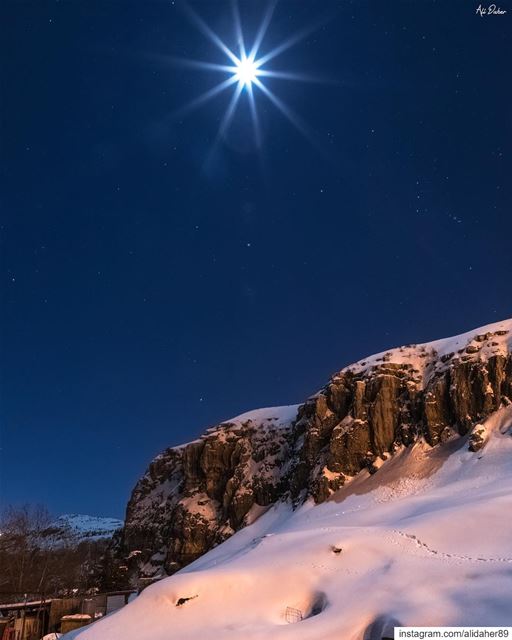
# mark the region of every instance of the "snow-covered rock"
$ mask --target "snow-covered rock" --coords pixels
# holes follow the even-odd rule
[[[45,541],[52,546],[58,546],[62,544],[75,545],[85,541],[93,542],[99,540],[112,538],[116,532],[120,530],[123,526],[123,521],[113,518],[92,516],[80,514],[65,514],[58,517],[43,534]]]
[[[253,523],[176,574],[147,588],[129,606],[72,636],[78,640],[196,640],[209,637],[218,640],[340,640],[365,640],[393,636],[393,626],[512,626],[510,595],[512,588],[512,406],[504,406],[483,421],[487,436],[486,444],[476,454],[467,450],[467,438],[455,437],[434,447],[422,440],[401,448],[373,474],[365,470],[323,504],[316,505],[312,499],[294,510],[289,503],[279,502]]]
[[[286,406],[248,412],[208,430],[200,439],[179,447],[170,448],[153,460],[146,474],[135,487],[127,508],[127,520],[123,532],[122,554],[128,566],[138,568],[144,576],[158,576],[173,572],[199,557],[208,549],[222,541],[259,516],[265,508],[277,501],[286,489],[283,483],[283,469],[291,454],[292,425],[297,413],[298,406]]]
[[[400,347],[362,360],[336,373],[325,387],[301,405],[257,410],[227,421],[208,430],[196,441],[167,450],[155,459],[132,493],[118,552],[134,576],[156,578],[179,570],[257,519],[275,503],[288,502],[296,506],[312,498],[315,503],[321,503],[370,475],[380,476],[411,450],[421,445],[427,451],[457,437],[468,450],[467,435],[478,425],[469,447],[474,450],[486,444],[487,428],[481,427],[488,417],[512,402],[512,320],[506,320],[451,338],[424,344]],[[401,481],[406,488],[412,483],[404,477]]]

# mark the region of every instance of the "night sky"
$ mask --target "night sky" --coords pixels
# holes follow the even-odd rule
[[[233,87],[193,111],[181,109],[229,75],[179,65],[176,57],[230,64],[196,26],[182,5],[170,1],[3,1],[0,9],[1,109],[1,503],[45,503],[54,513],[75,512],[122,517],[129,492],[153,456],[166,447],[197,437],[207,426],[252,408],[299,402],[326,382],[330,374],[358,358],[399,344],[437,339],[511,316],[511,118],[512,2],[500,2],[507,15],[477,16],[478,1],[283,1],[278,4],[261,49],[262,54],[310,25],[319,27],[267,64],[268,68],[308,74],[323,82],[297,82],[265,77],[264,84],[301,118],[302,132],[255,88],[261,136],[257,146],[245,89],[229,130],[217,136]],[[236,44],[230,3],[209,1],[190,4],[234,51]],[[264,1],[240,3],[245,38],[250,45],[265,10]]]

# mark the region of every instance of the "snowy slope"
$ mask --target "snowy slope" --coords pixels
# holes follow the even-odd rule
[[[375,631],[393,620],[404,625],[512,625],[510,594],[512,590],[512,407],[503,408],[490,417],[484,426],[490,437],[485,447],[477,453],[468,452],[466,438],[457,438],[433,449],[420,442],[386,462],[372,478],[365,471],[325,504],[314,506],[309,502],[294,513],[287,505],[276,506],[254,523],[175,575],[148,588],[128,607],[78,634],[79,640],[197,640],[201,638],[257,640],[287,638],[310,640],[361,639],[373,623]],[[301,611],[304,619],[293,623],[294,610]],[[180,598],[194,598],[177,607]]]
[[[449,339],[397,348],[346,367],[313,399],[315,412],[308,413],[314,439],[316,424],[323,428],[322,415],[335,424],[330,409],[324,411],[325,397],[336,400],[337,377],[342,390],[353,375],[356,387],[394,382],[394,376],[407,380],[380,407],[390,411],[403,402],[404,389],[414,388],[428,406],[418,421],[447,417],[463,425],[445,432],[445,438],[428,440],[429,431],[418,429],[410,441],[395,441],[390,454],[373,457],[371,466],[347,477],[344,486],[330,493],[319,505],[311,498],[294,510],[285,499],[278,501],[258,518],[176,574],[149,587],[125,609],[65,638],[84,640],[195,640],[205,638],[245,640],[279,639],[308,640],[366,640],[391,636],[393,625],[512,626],[512,609],[509,595],[512,591],[512,379],[511,356],[512,320],[507,320]],[[247,413],[225,424],[242,425],[250,416],[264,434],[269,411]],[[289,415],[277,416],[272,425],[289,430],[296,408],[289,407]],[[367,396],[368,410],[374,413],[378,396]],[[343,446],[347,447],[358,432],[353,430]],[[210,431],[223,436],[225,425]],[[480,434],[480,445],[474,447],[475,432]],[[302,444],[300,430],[296,447]]]
[[[512,401],[512,320],[505,320],[455,337],[423,344],[399,347],[362,360],[337,372],[318,392],[299,405],[261,409],[243,414],[206,430],[200,438],[180,446],[168,448],[153,460],[133,490],[126,510],[126,520],[117,549],[117,561],[134,585],[175,573],[253,521],[272,504],[288,500],[298,504],[311,497],[318,503],[323,502],[363,470],[377,471],[382,462],[401,448],[423,440],[433,447],[456,434],[464,437],[503,404]],[[474,431],[470,447],[475,450],[483,444],[484,435]]]
[[[78,544],[84,541],[96,541],[102,539],[110,538],[123,526],[123,522],[114,518],[92,516],[80,514],[65,514],[60,516],[55,520],[44,534],[46,541],[52,545],[67,544]]]

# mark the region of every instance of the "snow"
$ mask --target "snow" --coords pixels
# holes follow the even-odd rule
[[[111,538],[115,532],[123,526],[123,522],[114,518],[100,517],[78,514],[66,514],[60,516],[55,520],[51,524],[44,533],[44,545],[51,547],[59,547],[70,544],[76,545],[84,541],[97,541],[102,539]]]
[[[507,626],[512,624],[510,597],[512,586],[512,445],[512,405],[499,410],[483,424],[488,440],[477,454],[468,451],[466,438],[457,438],[431,449],[421,441],[384,462],[374,476],[363,471],[325,503],[315,506],[308,502],[295,512],[286,503],[270,508],[253,523],[175,575],[148,588],[127,607],[102,620],[65,636],[66,640],[198,640],[206,637],[218,640],[285,640],[361,640],[369,627],[380,628],[386,625]],[[298,610],[303,618],[292,616],[292,609]],[[177,606],[178,599],[192,598]]]
[[[250,422],[264,426],[272,426],[276,427],[283,426],[287,426],[295,420],[300,405],[286,405],[288,406],[271,407],[258,409],[247,412],[226,421],[227,424],[240,425]]]
[[[432,448],[422,441],[401,450],[387,460],[378,460],[378,473],[361,472],[320,506],[309,502],[294,511],[288,503],[250,511],[249,525],[181,571],[147,588],[123,609],[83,629],[65,635],[66,640],[197,640],[207,637],[219,640],[324,640],[381,638],[384,627],[389,636],[394,625],[428,626],[511,626],[510,596],[512,583],[512,405],[502,408],[476,427],[484,436],[484,447],[477,452],[468,451],[468,437],[458,437]],[[417,386],[423,389],[430,378],[457,360],[487,360],[492,356],[512,351],[512,319],[480,328],[452,338],[393,349],[362,360],[341,371],[359,373],[388,364],[404,365],[414,372]],[[297,405],[249,411],[209,430],[203,439],[213,432],[236,434],[240,427],[252,426],[266,438],[267,430],[289,428],[297,416]],[[192,498],[193,509],[208,516],[208,506],[199,496]]]
[[[104,517],[98,517],[80,514],[66,514],[58,517],[52,526],[65,529],[78,537],[84,537],[96,539],[104,537],[111,537],[116,530],[120,529],[123,525],[122,521],[114,518]]]
[[[457,358],[477,359],[486,361],[490,357],[497,354],[507,355],[512,349],[512,319],[487,325],[460,335],[423,344],[403,346],[373,355],[343,369],[341,373],[349,371],[359,374],[374,367],[388,363],[404,365],[417,372],[419,383],[423,386],[434,371],[438,372],[449,366],[451,362]]]
[[[240,427],[249,426],[262,430],[272,428],[279,428],[290,427],[292,423],[296,418],[300,404],[290,405],[262,408],[246,412],[235,417],[226,420],[206,430],[205,435],[191,441],[172,447],[173,451],[179,451],[192,444],[200,442],[213,433],[217,433],[219,437],[222,437],[222,431],[227,429],[231,431]],[[155,460],[161,459],[164,455],[164,453],[157,455]]]

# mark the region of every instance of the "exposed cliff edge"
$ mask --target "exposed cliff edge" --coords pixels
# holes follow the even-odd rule
[[[324,501],[364,468],[374,473],[398,450],[422,438],[432,447],[453,437],[468,436],[468,448],[476,452],[485,442],[485,431],[478,425],[491,413],[512,402],[512,320],[506,320],[452,338],[419,345],[409,345],[378,354],[347,367],[333,376],[326,386],[302,405],[258,410],[244,414],[210,429],[196,441],[166,450],[151,463],[147,472],[134,489],[127,508],[126,520],[118,552],[132,576],[154,578],[176,571],[257,518],[270,505],[279,500],[290,500],[296,503],[311,497],[318,503]]]
[[[127,507],[126,521],[122,538],[122,553],[132,574],[135,567],[148,577],[174,572],[200,556],[207,550],[225,539],[260,515],[265,508],[285,495],[287,488],[284,472],[289,463],[293,438],[292,426],[297,414],[297,406],[253,411],[211,428],[199,439],[179,447],[169,448],[152,461],[146,474],[136,485]]]

